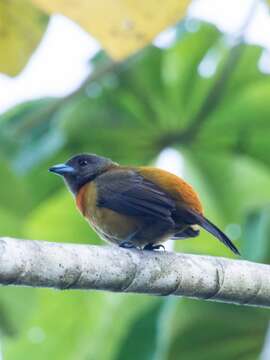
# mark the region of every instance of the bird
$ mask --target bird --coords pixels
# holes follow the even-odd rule
[[[164,247],[162,244],[169,239],[175,240],[193,238],[198,236],[202,227],[219,240],[235,254],[240,255],[239,251],[225,233],[221,231],[218,227],[205,217],[203,207],[198,195],[191,185],[181,178],[167,171],[158,168],[147,166],[122,166],[108,158],[93,154],[83,153],[74,156],[64,163],[50,167],[49,171],[62,177],[66,185],[74,197],[77,207],[99,236],[106,241],[124,248],[135,248],[145,250],[157,250]]]

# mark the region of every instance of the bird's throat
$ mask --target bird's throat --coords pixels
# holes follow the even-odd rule
[[[84,184],[86,185],[82,186],[76,196],[76,204],[81,213],[85,216],[85,201],[84,201],[86,190],[87,192],[87,185],[89,184]]]

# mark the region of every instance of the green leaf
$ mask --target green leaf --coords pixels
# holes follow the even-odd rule
[[[27,238],[34,239],[46,239],[47,241],[64,242],[73,242],[95,244],[100,243],[100,239],[98,237],[83,218],[76,208],[76,205],[70,193],[63,187],[63,191],[53,196],[30,214],[24,226],[24,234]],[[55,179],[56,181],[60,181],[60,179]]]
[[[189,123],[191,116],[198,108],[207,91],[209,80],[199,76],[198,71],[198,67],[210,51],[217,46],[221,35],[214,26],[209,24],[197,23],[199,31],[191,33],[187,32],[173,47],[164,53],[163,58],[164,58],[161,69],[166,87],[165,97],[169,97],[169,102],[167,106],[167,110],[172,107],[174,114],[174,125],[181,129]],[[203,88],[203,91],[199,91],[199,96],[197,95],[198,89]],[[167,120],[167,116],[164,118]]]
[[[23,220],[21,215],[17,212],[15,214],[8,209],[3,207],[0,207],[0,232],[1,236],[14,237],[18,237],[22,236],[22,232]]]
[[[0,190],[1,208],[6,210],[11,216],[15,216],[22,215],[29,209],[29,205],[31,201],[28,196],[27,187],[25,182],[23,178],[18,178],[15,173],[11,170],[9,165],[7,161],[3,160],[1,156],[0,161],[1,174],[0,183]]]
[[[72,360],[97,359],[102,360],[113,359],[121,343],[125,338],[127,330],[142,313],[155,302],[154,298],[144,296],[113,294],[102,292],[87,292],[73,291],[63,292],[37,289],[38,299],[38,304],[35,308],[32,318],[24,324],[23,330],[17,339],[6,340],[4,350],[5,359],[10,359],[14,360],[21,359],[21,354],[27,354],[27,358],[45,360],[49,357],[61,360]]]
[[[1,130],[0,141],[1,139],[0,148],[5,156],[11,163],[17,172],[25,174],[32,167],[53,154],[63,146],[64,140],[63,135],[59,132],[58,128],[53,126],[54,118],[57,114],[57,110],[60,102],[56,99],[45,99],[30,101],[16,106],[2,115],[0,118],[0,126]]]
[[[159,302],[139,316],[128,330],[126,337],[121,346],[118,354],[115,358],[115,360],[122,360],[126,359],[133,360],[139,359],[146,360],[152,360],[155,352],[156,347],[157,333],[157,320],[163,303]]]
[[[238,62],[236,70],[231,72],[229,79],[228,85],[226,87],[226,96],[231,96],[231,95],[244,87],[254,85],[255,82],[264,81],[268,76],[260,71],[259,66],[259,62],[263,52],[263,48],[259,46],[253,45],[246,46],[246,44],[242,44],[240,50],[242,53]]]
[[[269,144],[267,135],[270,129],[269,121],[270,109],[266,106],[270,91],[270,82],[268,77],[265,77],[265,81],[261,81],[247,87],[228,98],[211,114],[200,131],[196,144],[196,148],[200,148],[204,151],[211,151],[218,149],[223,151],[241,155],[248,155],[269,165],[269,158],[267,155]]]
[[[267,204],[270,195],[270,175],[269,168],[262,164],[247,156],[232,157],[229,153],[220,151],[215,153],[205,152],[195,154],[189,151],[188,156],[193,165],[199,170],[203,180],[207,183],[208,188],[216,202],[217,208],[226,220],[227,223],[240,223],[248,210]],[[208,199],[205,198],[206,209],[207,211],[207,203]],[[254,179],[255,181],[256,191],[254,191]],[[253,178],[256,173],[256,179]]]
[[[6,340],[4,348],[4,353],[5,359],[21,359],[21,354],[27,354],[27,359],[41,359],[56,358],[60,360],[85,359],[82,355],[89,343],[89,339],[96,326],[100,315],[104,310],[104,295],[100,294],[95,294],[91,295],[85,292],[71,292],[61,293],[56,291],[39,289],[37,292],[37,304],[32,315],[31,319],[24,323],[24,327],[19,336],[15,339]]]
[[[195,360],[199,359],[201,360],[218,359],[222,360],[251,359],[249,360],[257,359],[261,351],[268,323],[268,318],[266,310],[215,303],[210,303],[199,301],[191,301],[186,300],[179,303],[174,316],[174,335],[172,339],[169,353],[168,360],[178,359],[180,355],[184,359]]]
[[[36,298],[36,290],[30,288],[8,287],[1,287],[0,292],[0,326],[1,334],[4,336],[13,337],[13,342],[23,329],[25,325],[31,317],[34,310],[37,305]]]
[[[243,257],[249,260],[260,262],[269,263],[270,259],[270,246],[269,242],[270,232],[270,206],[265,207],[260,209],[255,210],[248,214],[243,229],[243,237],[245,241],[243,249]]]
[[[138,296],[137,294],[106,294],[106,296],[110,305],[104,312],[99,324],[93,337],[92,337],[89,345],[88,358],[104,360],[111,359],[118,359],[122,350],[125,351],[125,343],[132,341],[132,337],[134,326],[142,319],[144,314],[151,313],[152,309],[157,309],[159,302],[158,298],[142,295]],[[104,346],[104,339],[106,339],[106,346]]]

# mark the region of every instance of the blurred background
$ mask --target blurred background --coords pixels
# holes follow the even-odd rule
[[[266,263],[270,260],[270,15],[267,1],[221,0],[167,1],[165,5],[157,0],[147,2],[125,1],[49,0],[0,0],[0,235],[60,242],[102,244],[76,210],[72,198],[59,179],[47,172],[48,167],[80,152],[93,152],[125,164],[156,165],[182,176],[193,184],[201,195],[207,216],[220,226],[236,243],[245,259]],[[69,291],[64,292],[42,289],[2,287],[0,291],[0,360],[48,359],[67,360],[179,360],[239,360],[270,359],[269,310],[183,299],[101,292]],[[167,248],[177,251],[230,257],[230,252],[207,233],[196,239],[169,243]]]

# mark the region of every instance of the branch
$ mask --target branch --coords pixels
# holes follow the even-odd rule
[[[157,295],[173,295],[210,300],[220,301],[245,305],[270,306],[270,266],[241,260],[231,260],[222,258],[165,252],[154,252],[134,250],[128,250],[115,247],[63,244],[6,238],[0,238],[0,284],[65,289],[89,289],[152,294]]]

